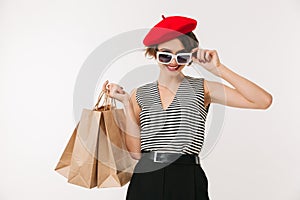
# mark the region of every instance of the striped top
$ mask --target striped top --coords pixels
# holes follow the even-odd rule
[[[158,85],[158,80],[145,84],[137,88],[136,95],[137,102],[141,108],[140,116],[141,134],[141,150],[160,151],[165,152],[187,154],[199,154],[204,141],[205,125],[206,118],[209,108],[209,104],[206,110],[204,104],[204,78],[198,78],[185,75],[177,90],[174,98],[170,105],[164,110],[162,106]]]

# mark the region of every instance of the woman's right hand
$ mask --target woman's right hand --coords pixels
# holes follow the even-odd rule
[[[112,98],[116,99],[121,102],[124,103],[130,99],[130,95],[125,91],[124,92],[123,87],[115,83],[107,83],[110,81],[106,80],[103,85],[102,87],[102,91],[105,92],[107,92],[109,97]]]

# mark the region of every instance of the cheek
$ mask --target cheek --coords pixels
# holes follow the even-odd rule
[[[158,65],[160,68],[164,68],[166,66],[164,64],[158,63]]]

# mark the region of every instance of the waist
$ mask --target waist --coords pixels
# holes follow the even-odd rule
[[[201,165],[199,156],[194,154],[187,154],[173,153],[169,153],[158,151],[150,151],[142,150],[142,158],[151,160],[152,161],[156,163],[167,163],[186,164],[194,164]]]

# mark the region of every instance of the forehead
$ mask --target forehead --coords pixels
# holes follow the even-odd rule
[[[173,39],[163,43],[160,43],[157,47],[159,50],[164,49],[169,50],[173,53],[175,53],[179,51],[181,51],[185,49],[183,45],[179,39],[175,38],[176,39]]]

